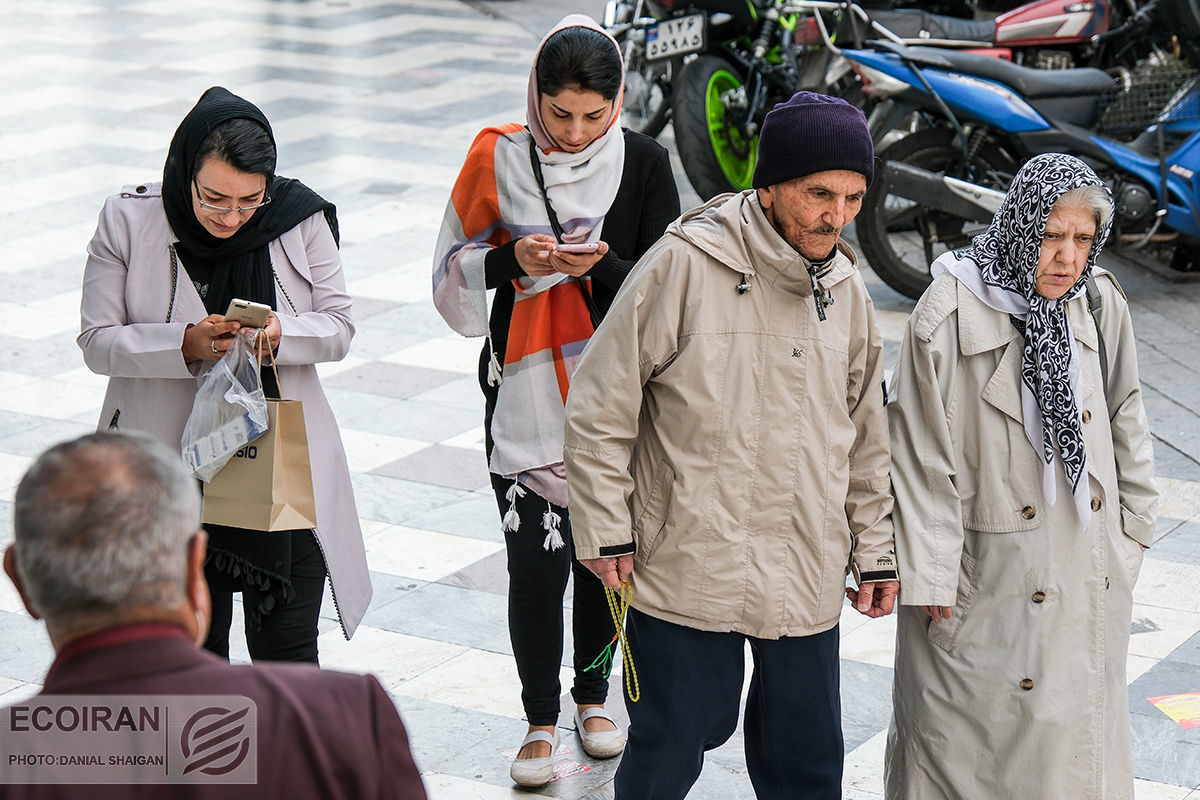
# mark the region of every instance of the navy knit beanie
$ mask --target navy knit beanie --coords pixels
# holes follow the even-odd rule
[[[802,90],[785,102],[776,105],[767,115],[760,133],[757,162],[752,183],[753,188],[764,188],[822,171],[844,169],[864,174],[869,185],[873,177],[874,150],[866,119],[862,112],[842,99]]]

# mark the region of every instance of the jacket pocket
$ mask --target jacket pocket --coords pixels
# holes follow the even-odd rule
[[[673,470],[665,459],[660,461],[651,487],[633,524],[633,532],[637,547],[637,560],[644,564],[652,554],[662,538],[662,534],[666,526],[666,518],[674,477]]]
[[[961,556],[957,595],[952,615],[949,619],[938,621],[930,621],[927,633],[928,642],[953,655],[959,633],[976,592],[976,559],[964,550]]]

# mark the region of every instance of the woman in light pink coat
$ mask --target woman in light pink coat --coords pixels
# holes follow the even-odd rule
[[[146,431],[176,449],[201,379],[229,345],[238,325],[222,318],[232,298],[262,302],[273,309],[264,328],[278,363],[278,387],[270,370],[263,373],[267,395],[303,400],[318,522],[316,529],[267,533],[211,525],[206,575],[213,593],[213,621],[205,647],[227,657],[233,593],[242,592],[250,656],[256,660],[317,661],[317,621],[327,573],[344,634],[351,637],[370,601],[371,588],[346,459],[335,418],[319,384],[315,364],[345,358],[354,330],[337,247],[335,207],[297,181],[275,176],[275,145],[269,122],[255,106],[217,86],[207,91],[183,121],[171,142],[162,183],[131,186],[107,200],[89,248],[82,295],[80,346],[90,370],[110,377],[99,427]]]

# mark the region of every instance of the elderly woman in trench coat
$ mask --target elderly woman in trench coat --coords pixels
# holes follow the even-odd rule
[[[1068,155],[1036,156],[1021,169],[989,228],[965,250],[944,254],[933,266],[934,281],[916,307],[906,329],[889,405],[895,499],[896,546],[902,583],[898,626],[893,715],[886,755],[886,797],[892,800],[1133,797],[1125,668],[1131,620],[1132,589],[1154,529],[1157,499],[1149,434],[1139,384],[1133,330],[1126,300],[1111,275],[1094,265],[1111,226],[1112,202],[1107,190],[1084,163]]]

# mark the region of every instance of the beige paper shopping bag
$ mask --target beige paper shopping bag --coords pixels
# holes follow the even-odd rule
[[[316,518],[311,469],[302,401],[268,399],[268,430],[237,453],[204,488],[203,522],[256,530],[271,531],[315,528]]]

